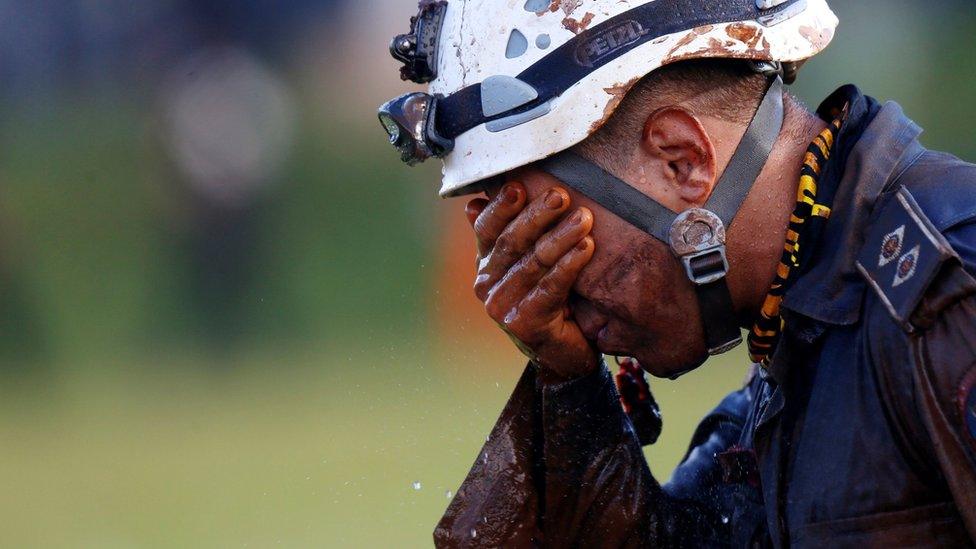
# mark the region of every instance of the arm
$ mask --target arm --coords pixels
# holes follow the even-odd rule
[[[592,342],[586,340],[572,316],[568,300],[580,271],[591,260],[595,242],[588,236],[593,222],[592,214],[583,207],[569,213],[569,195],[556,187],[529,200],[522,185],[510,182],[490,201],[478,198],[468,203],[467,214],[476,234],[480,260],[474,293],[485,303],[486,311],[532,361],[468,476],[434,534],[438,546],[620,546],[635,547],[685,539],[686,528],[700,528],[702,521],[681,517],[697,510],[681,503],[672,506],[651,475],[632,425],[622,408],[614,384]],[[708,514],[719,520],[723,513]],[[708,460],[688,460],[698,465]]]
[[[619,547],[641,547],[656,544],[660,510],[664,496],[658,483],[652,476],[643,455],[641,445],[629,419],[622,409],[612,378],[607,369],[602,367],[583,378],[542,387],[544,503],[543,524],[546,546]]]
[[[724,484],[715,456],[730,448],[738,439],[750,402],[751,386],[730,396],[700,424],[687,456],[663,490],[650,473],[632,424],[620,406],[611,376],[604,368],[572,381],[547,385],[538,382],[536,367],[530,364],[456,497],[438,525],[434,535],[437,547],[478,546],[528,547],[533,546],[560,547],[568,546],[641,547],[665,545],[712,546],[743,545],[734,540],[752,541],[764,518],[757,491],[747,484]]]
[[[638,547],[651,538],[654,529],[653,502],[660,498],[660,488],[651,476],[629,422],[619,405],[610,375],[604,368],[570,382],[548,385],[537,382],[537,368],[530,364],[455,498],[433,533],[437,547],[494,547],[569,546]]]
[[[768,531],[762,497],[759,487],[758,469],[754,452],[750,448],[742,446],[743,431],[763,382],[754,372],[752,378],[743,389],[730,394],[711,412],[706,416],[696,429],[686,455],[664,488],[670,507],[668,538],[681,540],[681,545],[696,546],[764,547],[768,545]]]
[[[541,478],[539,469],[541,450],[535,439],[540,427],[540,420],[534,367],[530,365],[523,374],[465,480],[435,529],[434,538],[437,547],[529,547],[538,545],[541,538],[539,509]]]
[[[945,262],[912,317],[912,323],[920,329],[918,335],[908,338],[907,346],[913,363],[910,382],[913,387],[913,411],[920,418],[928,439],[924,447],[928,448],[942,472],[958,511],[971,537],[976,540],[976,279],[976,223],[971,221],[954,226],[943,234],[958,257]]]
[[[976,295],[976,281],[962,272],[962,267],[954,266],[937,291],[927,296],[915,318],[920,322],[928,325],[923,333],[909,341],[909,346],[914,363],[913,380],[916,396],[915,405],[931,443],[932,450],[961,516],[971,537],[976,538]],[[945,306],[936,316],[924,317]]]

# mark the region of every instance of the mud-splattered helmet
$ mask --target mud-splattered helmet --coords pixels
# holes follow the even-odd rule
[[[632,85],[644,76],[669,63],[698,58],[732,58],[782,63],[787,81],[798,64],[822,51],[832,40],[838,21],[824,0],[423,0],[410,32],[395,38],[390,50],[403,64],[402,77],[429,85],[429,94],[408,94],[381,107],[380,119],[406,161],[412,164],[433,156],[444,159],[442,197],[478,192],[477,182],[557,153],[584,140],[608,119]]]

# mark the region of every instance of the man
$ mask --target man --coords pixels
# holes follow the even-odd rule
[[[688,0],[499,3],[489,23],[468,19],[486,1],[423,2],[410,34],[395,38],[391,50],[406,64],[403,76],[431,84],[434,95],[412,94],[383,106],[380,119],[408,162],[436,155],[445,159],[443,196],[485,192],[466,206],[478,241],[479,268],[474,290],[488,312],[531,360],[471,472],[434,533],[439,546],[900,546],[971,545],[976,537],[976,197],[976,168],[950,156],[925,150],[916,140],[921,130],[893,103],[882,105],[850,86],[838,90],[813,114],[781,90],[803,61],[825,48],[837,23],[823,0],[697,2]],[[739,343],[739,327],[748,329],[754,373],[743,389],[727,397],[698,427],[686,457],[664,487],[653,479],[640,448],[656,436],[646,411],[651,398],[631,368],[619,377],[624,407],[601,355],[633,356],[652,375],[675,378]]]

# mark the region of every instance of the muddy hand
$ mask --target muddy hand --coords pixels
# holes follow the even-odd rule
[[[598,351],[588,342],[571,316],[568,301],[571,290],[580,272],[593,256],[594,242],[589,235],[593,224],[593,214],[584,207],[570,212],[570,197],[564,189],[554,188],[527,204],[525,187],[517,183],[508,183],[492,201],[476,199],[469,202],[466,212],[476,234],[479,257],[479,267],[474,289],[477,296],[485,305],[486,311],[535,363],[557,378],[568,379],[581,376],[592,371],[602,363]]]

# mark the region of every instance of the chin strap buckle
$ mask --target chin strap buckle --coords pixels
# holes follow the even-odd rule
[[[729,266],[726,255],[726,250],[724,244],[703,251],[680,257],[690,280],[696,285],[703,285],[718,281],[726,276]]]
[[[699,208],[694,208],[681,213],[672,224],[669,236],[671,250],[682,262],[688,277],[695,286],[704,328],[706,344],[710,355],[722,354],[742,343],[741,332],[736,322],[734,308],[725,278],[729,269],[725,244],[726,235],[724,224],[714,212]]]
[[[729,268],[725,248],[725,228],[720,218],[712,212],[701,208],[695,208],[686,211],[677,216],[670,230],[670,246],[675,255],[682,260],[688,278],[696,285],[706,285],[717,281],[725,277]]]

